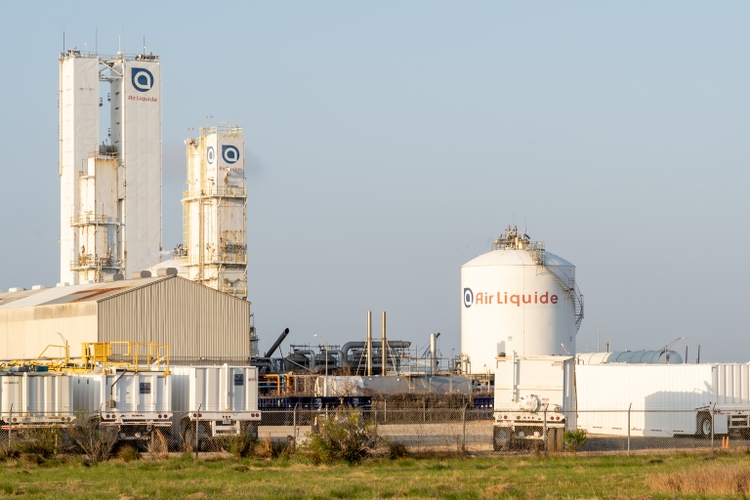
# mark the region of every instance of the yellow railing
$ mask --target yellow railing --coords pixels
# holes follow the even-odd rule
[[[169,349],[169,344],[161,344],[150,342],[134,342],[120,341],[118,342],[91,342],[82,344],[82,368],[88,371],[100,366],[105,369],[110,368],[122,368],[137,372],[145,367],[151,371],[161,371],[163,366],[166,375],[170,372]]]

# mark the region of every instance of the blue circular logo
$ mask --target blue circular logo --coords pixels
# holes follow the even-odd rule
[[[472,305],[474,300],[474,296],[473,291],[469,288],[464,288],[463,293],[463,297],[464,305],[467,309],[468,308]]]
[[[140,92],[145,92],[150,91],[154,84],[154,78],[152,73],[148,70],[144,68],[139,68],[133,67],[132,69],[131,78],[132,84],[135,89]]]
[[[237,147],[230,145],[222,145],[222,160],[228,164],[232,164],[236,163],[239,159],[240,153]]]
[[[206,153],[207,159],[208,164],[213,164],[215,157],[215,151],[213,146],[209,146],[207,149]]]

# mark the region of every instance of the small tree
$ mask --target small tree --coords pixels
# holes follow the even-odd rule
[[[322,415],[318,417],[318,426],[319,432],[311,435],[308,448],[314,461],[321,462],[345,461],[351,463],[359,462],[368,456],[380,441],[377,432],[377,423],[372,420],[364,420],[358,412],[350,410],[338,410],[336,416],[326,417]]]

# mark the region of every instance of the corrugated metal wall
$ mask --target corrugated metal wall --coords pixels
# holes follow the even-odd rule
[[[63,341],[58,332],[69,342],[71,357],[81,357],[81,342],[95,342],[97,337],[96,303],[92,302],[74,303],[0,310],[0,359],[6,360],[15,359],[36,359],[48,345],[62,345]],[[63,349],[49,348],[44,357],[64,357]]]
[[[220,357],[229,359],[246,358],[250,356],[250,303],[232,297],[186,279],[174,276],[126,292],[99,302],[99,341],[134,341],[155,342],[170,345],[170,353],[176,362],[181,357]]]

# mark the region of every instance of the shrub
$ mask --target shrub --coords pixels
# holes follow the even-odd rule
[[[76,424],[70,431],[70,437],[76,443],[92,462],[99,462],[104,461],[110,458],[117,443],[118,437],[118,432],[116,428],[110,427],[101,427],[99,424],[99,419],[83,412],[79,412],[76,416]]]
[[[243,432],[236,436],[225,436],[220,439],[220,443],[222,448],[236,456],[238,458],[242,458],[250,456],[253,454],[258,442],[256,438],[249,432]]]
[[[38,456],[42,459],[47,459],[52,457],[59,451],[60,433],[58,429],[49,429],[26,429],[18,435],[13,445],[14,450],[22,454],[26,454]]]
[[[578,429],[570,431],[565,431],[563,438],[563,445],[565,450],[575,452],[583,448],[587,440],[586,430],[582,429]]]
[[[318,419],[318,426],[319,432],[311,434],[308,446],[313,462],[326,462],[345,461],[351,463],[357,463],[369,456],[379,441],[376,422],[372,420],[364,420],[358,412],[347,410],[339,410],[335,416],[327,417],[320,415]]]
[[[117,452],[117,457],[127,463],[132,461],[139,460],[141,456],[139,450],[134,446],[130,444],[121,446]]]

